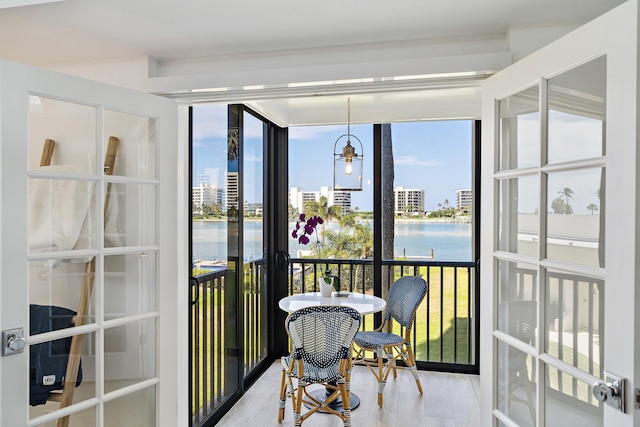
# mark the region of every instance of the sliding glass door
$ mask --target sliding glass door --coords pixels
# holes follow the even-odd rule
[[[243,105],[206,105],[192,107],[191,134],[191,174],[192,184],[191,249],[192,253],[191,338],[192,425],[207,425],[213,422],[216,410],[238,398],[244,390],[244,385],[267,357],[267,250],[265,244],[265,166],[268,129],[271,124],[247,111]]]

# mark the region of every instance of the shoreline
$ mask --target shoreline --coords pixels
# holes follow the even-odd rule
[[[448,223],[467,224],[471,224],[471,217],[465,216],[466,217],[448,218],[395,218],[393,222],[400,223],[426,222],[437,223]],[[226,218],[200,218],[198,219],[192,219],[193,222],[227,222]],[[263,217],[249,217],[244,219],[247,221],[261,221]],[[372,219],[366,218],[362,218],[357,221],[372,221]],[[294,221],[288,221],[291,222],[296,222]]]

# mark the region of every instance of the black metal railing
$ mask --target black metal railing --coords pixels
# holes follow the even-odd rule
[[[191,367],[191,399],[192,426],[201,426],[215,411],[224,401],[224,380],[223,376],[224,366],[224,320],[223,291],[226,280],[226,269],[192,278],[191,296],[192,300],[190,321]]]
[[[413,330],[413,344],[417,362],[420,368],[438,369],[457,372],[478,373],[476,325],[479,319],[476,299],[479,289],[474,278],[475,270],[475,262],[444,262],[425,260],[386,260],[382,263],[384,286],[386,290],[399,277],[410,275],[423,277],[428,283],[428,293],[418,309]],[[373,293],[373,260],[365,260],[291,258],[289,266],[288,294],[318,291],[318,280],[326,269],[330,269],[333,275],[339,275],[342,290],[354,292]],[[373,315],[367,315],[363,321],[363,329],[374,329]]]

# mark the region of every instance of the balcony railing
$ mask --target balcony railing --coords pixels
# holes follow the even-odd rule
[[[428,292],[417,312],[413,335],[414,350],[419,368],[459,372],[478,373],[476,325],[478,318],[478,308],[475,302],[479,291],[474,279],[475,264],[470,262],[403,261],[382,261],[383,278],[388,286],[401,276],[412,275],[423,277],[428,283]],[[224,388],[224,347],[225,337],[223,297],[226,278],[226,269],[197,277],[192,285],[191,339],[192,426],[201,426],[226,399]],[[288,263],[288,294],[318,291],[318,280],[327,267],[340,276],[342,289],[354,292],[373,293],[373,260],[360,260],[292,258]],[[244,307],[244,372],[245,376],[267,356],[267,319],[261,261],[245,264],[243,301]],[[363,329],[374,329],[374,314],[364,317]]]
[[[478,373],[477,362],[475,328],[478,317],[475,297],[479,294],[474,281],[475,262],[453,262],[384,260],[382,264],[382,276],[387,289],[399,277],[410,275],[422,277],[427,281],[428,292],[416,314],[412,341],[419,368],[425,368],[458,372]],[[340,277],[340,282],[343,290],[352,292],[373,293],[373,260],[363,260],[290,258],[288,290],[289,294],[318,291],[318,280],[327,268]],[[362,328],[366,330],[375,328],[372,314],[364,317]]]

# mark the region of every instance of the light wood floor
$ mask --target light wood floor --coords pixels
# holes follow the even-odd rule
[[[352,412],[352,425],[367,427],[399,427],[416,426],[439,427],[474,427],[479,425],[479,376],[419,371],[420,380],[425,394],[421,396],[410,373],[399,371],[397,379],[388,379],[384,392],[384,406],[381,410],[377,404],[377,383],[374,376],[363,366],[355,366],[352,375],[351,390],[361,398],[361,405]],[[281,366],[279,362],[275,362],[228,413],[216,425],[232,427],[247,425],[263,427],[272,426],[294,426],[291,400],[287,398],[284,421],[279,425],[277,421],[278,400]],[[307,427],[320,426],[327,427],[342,426],[342,421],[336,416],[321,413],[312,415],[303,425]]]

